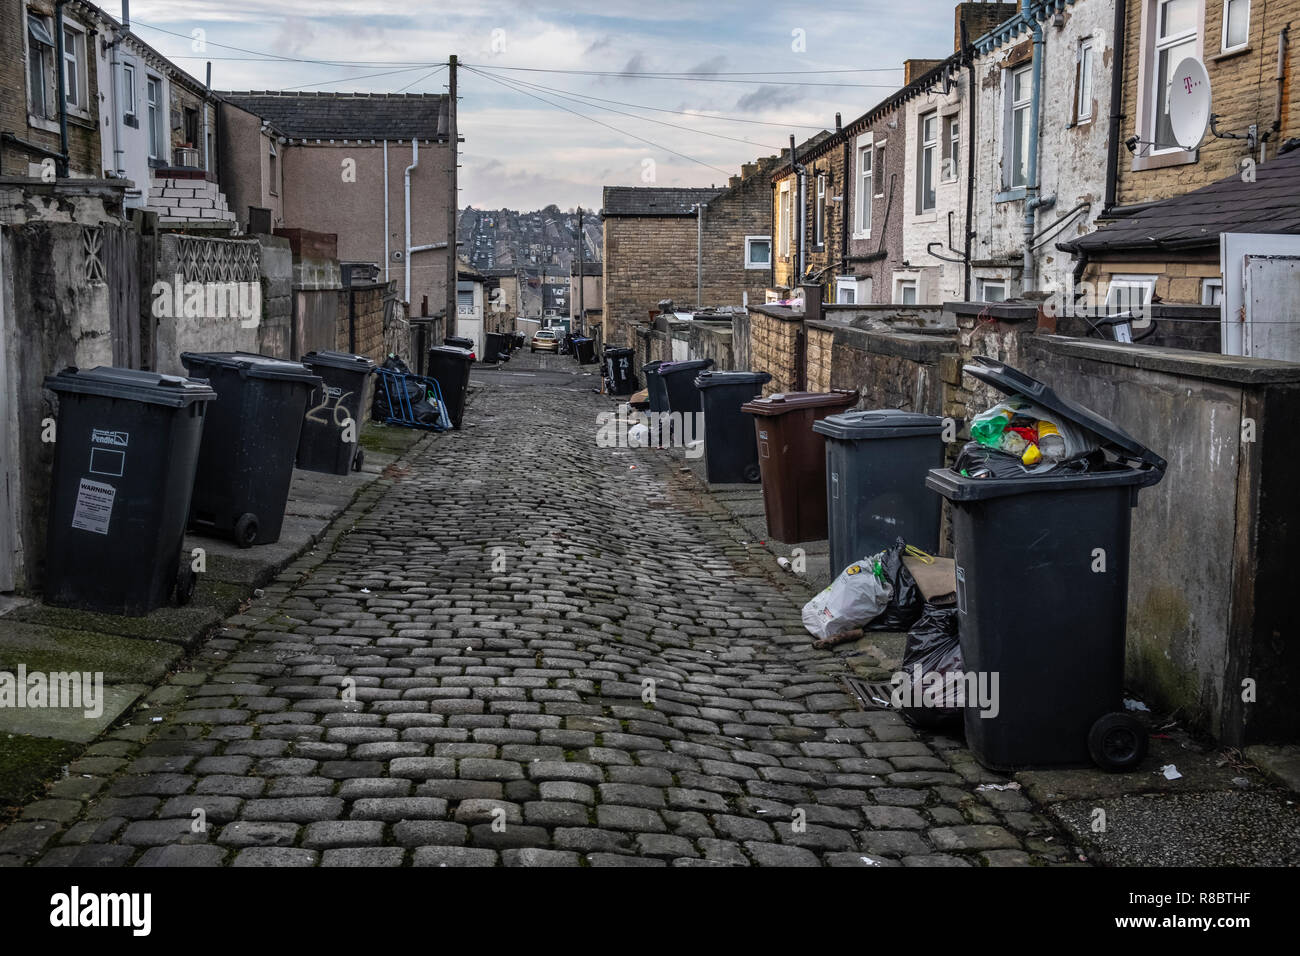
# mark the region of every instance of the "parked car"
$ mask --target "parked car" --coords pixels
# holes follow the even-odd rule
[[[535,333],[531,341],[530,351],[535,353],[540,350],[544,351],[559,352],[559,340],[555,331],[551,329],[543,329]]]

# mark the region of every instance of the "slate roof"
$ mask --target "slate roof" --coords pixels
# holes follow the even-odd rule
[[[602,216],[644,216],[655,217],[694,216],[693,206],[698,203],[707,203],[726,190],[722,188],[673,188],[604,186]]]
[[[1237,174],[1185,194],[1153,203],[1079,238],[1058,244],[1062,250],[1098,254],[1108,251],[1178,249],[1218,245],[1220,233],[1300,233],[1300,147],[1255,167],[1255,183],[1246,182]]]
[[[223,99],[267,121],[284,135],[293,139],[409,140],[413,139],[446,141],[448,134],[448,97],[444,94],[407,94],[280,91],[252,91],[248,92],[223,92],[219,94]]]

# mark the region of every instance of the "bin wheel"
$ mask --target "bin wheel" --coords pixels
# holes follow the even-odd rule
[[[353,471],[361,472],[364,461],[364,450],[358,448],[353,460]]]
[[[747,482],[756,483],[761,480],[760,466],[756,464],[748,464],[744,470],[744,477]]]
[[[1113,712],[1102,716],[1093,724],[1088,736],[1089,751],[1095,763],[1105,771],[1118,773],[1135,769],[1147,755],[1148,737],[1146,727],[1135,717],[1127,713]]]
[[[251,513],[244,513],[235,523],[233,536],[237,545],[242,548],[249,548],[256,542],[259,531],[259,524],[257,516]]]
[[[182,562],[177,574],[174,584],[174,601],[177,606],[184,606],[189,604],[196,590],[197,576],[194,570],[188,563]]]

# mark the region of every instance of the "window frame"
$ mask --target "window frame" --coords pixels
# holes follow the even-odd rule
[[[854,211],[854,238],[870,239],[872,226],[873,201],[875,196],[874,172],[875,168],[874,144],[871,137],[867,136],[864,143],[860,139],[857,149],[857,188],[856,193],[857,207]]]
[[[1218,277],[1202,278],[1200,290],[1200,304],[1207,306],[1221,306],[1223,293],[1223,279]],[[1210,301],[1215,298],[1213,294],[1216,290],[1218,294],[1218,301]]]
[[[939,181],[936,175],[935,160],[938,156],[939,138],[939,111],[935,109],[918,115],[918,150],[916,211],[917,215],[923,215],[937,211],[937,186]],[[926,205],[926,184],[927,172],[929,177],[930,192],[932,196],[930,205]],[[933,121],[933,137],[926,139],[926,124]]]
[[[1160,23],[1163,10],[1166,5],[1181,0],[1154,0],[1152,7],[1153,18],[1151,22],[1152,29],[1149,43],[1145,41],[1141,53],[1147,60],[1148,75],[1144,90],[1148,95],[1150,102],[1144,112],[1147,136],[1142,137],[1152,144],[1148,154],[1150,158],[1195,152],[1176,145],[1158,145],[1159,117],[1161,106],[1161,79],[1159,67],[1160,57],[1163,52],[1192,41],[1195,55],[1199,56],[1203,47],[1203,22],[1204,4],[1194,4],[1197,11],[1197,21],[1193,28],[1161,38]]]
[[[139,106],[136,85],[136,78],[137,68],[134,62],[127,62],[122,63],[123,116],[134,119],[137,115]]]
[[[1220,26],[1221,41],[1220,46],[1220,53],[1225,54],[1237,52],[1248,48],[1250,44],[1250,34],[1252,7],[1251,0],[1223,0],[1222,14]],[[1240,43],[1230,46],[1228,40],[1229,10],[1234,3],[1245,4],[1245,34],[1243,39]]]
[[[789,213],[790,190],[790,178],[783,179],[778,187],[777,220],[778,248],[775,253],[782,259],[790,258],[791,232],[791,225]]]
[[[815,176],[814,201],[814,245],[818,247],[824,247],[826,238],[827,173],[818,171]]]
[[[940,183],[957,183],[960,177],[960,170],[961,112],[952,112],[941,117],[944,129],[941,131],[943,150],[940,178]]]
[[[54,25],[43,13],[24,6],[24,41],[27,54],[26,74],[27,92],[27,110],[30,116],[44,120],[52,120],[57,116],[56,91],[57,75],[53,72],[57,51],[52,30]],[[44,39],[34,37],[32,27],[34,22],[45,35]],[[39,86],[33,83],[33,77],[39,77]]]
[[[1144,307],[1149,305],[1154,295],[1156,282],[1159,277],[1155,274],[1110,274],[1108,281],[1106,297],[1104,301],[1107,316],[1123,310],[1115,307],[1121,305],[1116,300],[1114,293],[1121,289],[1140,289],[1144,292],[1141,303]]]
[[[1075,124],[1091,123],[1094,117],[1092,97],[1094,87],[1093,78],[1096,43],[1092,35],[1080,39],[1077,52],[1075,103]]]
[[[772,237],[768,235],[746,235],[745,239],[744,258],[744,269],[752,269],[767,270],[771,268],[773,253]],[[768,261],[761,263],[754,263],[751,250],[754,243],[767,243],[768,253]]]
[[[920,287],[919,278],[915,276],[895,277],[893,304],[902,305],[920,305]],[[905,292],[908,288],[912,291],[913,302],[905,302]]]
[[[1029,115],[1033,105],[1032,88],[1032,75],[1033,65],[1031,61],[1008,67],[1004,70],[1005,139],[1003,185],[1005,190],[1024,190],[1028,184],[1028,151],[1034,145],[1028,142],[1031,117]],[[1025,113],[1025,142],[1015,136],[1017,113]],[[1024,96],[1018,100],[1015,94],[1017,76],[1026,77]],[[1016,161],[1023,158],[1024,176],[1020,179],[1021,163]],[[1018,153],[1023,145],[1025,151],[1022,158]]]
[[[268,137],[268,191],[271,196],[279,197],[279,185],[278,181],[279,167],[279,155],[274,137]]]
[[[84,28],[72,21],[65,19],[62,26],[64,35],[63,58],[60,67],[63,71],[65,90],[65,96],[69,110],[83,114],[88,111],[89,94],[88,90],[87,37]],[[69,66],[74,70],[74,75],[69,76]],[[69,50],[69,37],[73,42]]]
[[[979,278],[978,292],[979,296],[978,301],[983,302],[1005,302],[1009,293],[1009,283],[1005,278],[999,277]],[[991,286],[1000,287],[1002,291],[1002,297],[998,299],[988,299],[986,290]]]
[[[163,77],[146,71],[146,100],[145,109],[148,128],[147,133],[148,158],[164,165],[170,165],[171,157],[165,154],[168,144],[165,135],[166,130],[163,124],[166,93]],[[157,94],[156,98],[151,95],[156,88]]]

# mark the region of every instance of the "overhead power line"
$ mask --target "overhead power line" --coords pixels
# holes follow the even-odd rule
[[[504,70],[637,79],[652,79],[722,83],[755,84],[770,84],[788,86],[803,86],[860,89],[896,89],[898,84],[823,83],[787,80],[782,78],[792,75],[804,75],[798,72],[749,73],[758,79],[735,79],[733,74],[631,72],[623,71],[567,70],[549,68],[490,66],[490,68]],[[468,68],[482,66],[478,64],[461,64]],[[832,71],[806,71],[811,73]]]
[[[731,175],[730,171],[723,169],[622,129],[563,105],[556,103],[526,89],[515,85],[510,82],[469,67],[464,67],[469,71],[513,91],[529,96],[555,108],[568,112],[627,137],[665,151],[688,161],[714,170],[724,175]]]

